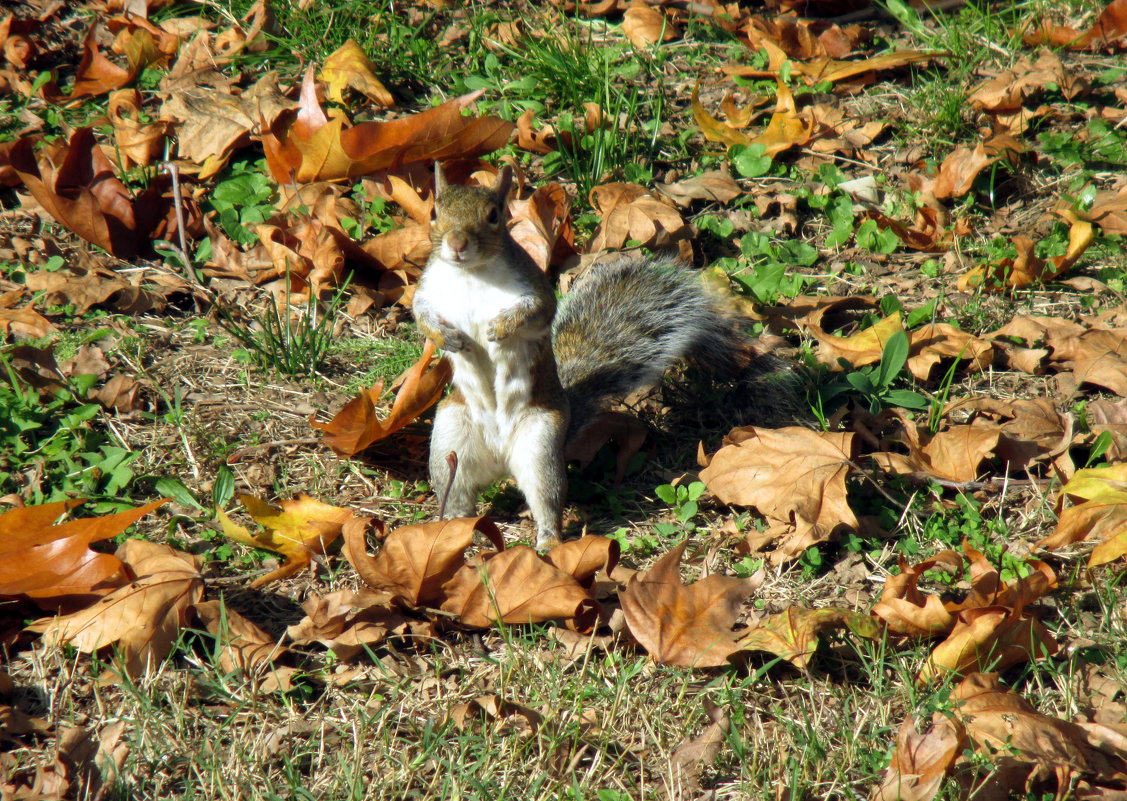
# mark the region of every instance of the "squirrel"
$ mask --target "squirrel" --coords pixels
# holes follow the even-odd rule
[[[478,491],[496,479],[511,475],[526,498],[537,528],[537,549],[544,550],[559,542],[567,483],[565,447],[583,432],[607,401],[656,384],[670,367],[686,356],[706,365],[732,362],[746,344],[731,316],[689,271],[674,260],[622,258],[596,267],[561,301],[559,311],[552,283],[508,233],[507,222],[512,169],[504,166],[494,189],[449,184],[435,163],[436,196],[430,234],[433,248],[414,296],[413,309],[418,327],[453,360],[453,391],[440,403],[434,421],[429,461],[432,484],[446,517],[472,516]]]

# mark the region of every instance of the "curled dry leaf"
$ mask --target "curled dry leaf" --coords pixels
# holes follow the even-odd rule
[[[910,719],[905,721],[898,731],[895,748],[881,784],[874,790],[870,801],[930,801],[936,797],[942,788],[944,780],[961,754],[965,740],[965,729],[962,724],[943,713],[936,711],[927,730],[918,733],[916,721]]]
[[[425,111],[386,122],[365,122],[352,127],[341,111],[335,109],[330,119],[318,102],[311,66],[303,82],[297,118],[283,117],[261,135],[268,165],[275,180],[281,183],[347,178],[414,163],[457,158],[473,158],[496,150],[508,141],[514,124],[496,117],[464,117],[460,112],[480,95],[481,91],[462,96]]]
[[[1049,398],[1021,399],[1008,401],[985,397],[975,397],[952,402],[944,411],[945,417],[955,410],[973,412],[969,422],[973,425],[983,425],[988,428],[998,427],[999,439],[994,451],[1012,469],[1025,470],[1038,463],[1056,459],[1067,451],[1073,439],[1073,419],[1071,415],[1061,414]]]
[[[1060,511],[1057,525],[1052,535],[1037,543],[1037,547],[1056,549],[1081,541],[1090,541],[1098,543],[1089,558],[1089,568],[1108,563],[1127,554],[1127,462],[1097,468],[1088,468],[1077,471],[1069,482],[1062,487],[1058,499],[1058,507],[1062,506],[1065,498],[1080,502]]]
[[[946,550],[915,565],[910,565],[901,557],[899,562],[900,573],[887,579],[880,599],[872,611],[873,615],[882,619],[890,631],[898,635],[930,637],[948,633],[955,624],[955,620],[938,595],[924,595],[916,586],[923,573],[940,567],[951,572],[961,571],[964,563],[961,556],[955,551]]]
[[[298,671],[292,667],[274,664],[277,659],[287,653],[287,649],[252,622],[234,610],[226,608],[220,601],[203,601],[195,604],[195,611],[204,623],[209,633],[217,639],[219,647],[218,659],[220,668],[228,673],[237,671],[261,677],[259,689],[265,693],[292,690],[292,677]]]
[[[128,578],[121,560],[118,556],[96,552],[89,548],[90,543],[116,537],[128,527],[166,502],[162,500],[111,515],[92,518],[81,518],[54,524],[62,514],[85,501],[69,500],[43,505],[11,509],[0,516],[0,596],[24,596],[35,599],[51,599],[77,595],[106,595]]]
[[[929,52],[908,50],[885,53],[874,57],[856,61],[838,60],[830,58],[815,58],[799,62],[792,61],[783,49],[765,38],[759,42],[760,48],[768,53],[768,65],[765,70],[739,65],[724,66],[723,72],[730,76],[765,78],[779,78],[783,65],[789,63],[791,75],[800,76],[810,86],[824,81],[835,82],[874,72],[898,68],[909,64],[925,62],[946,56],[946,53],[935,51]]]
[[[831,608],[813,609],[790,607],[786,611],[770,617],[743,633],[738,642],[740,650],[763,651],[774,654],[790,662],[800,669],[806,669],[818,645],[818,634],[830,630],[848,628],[861,636],[872,639],[879,637],[879,627],[869,616],[848,610]]]
[[[107,115],[113,127],[115,146],[122,159],[122,168],[127,169],[134,165],[147,166],[162,155],[168,125],[164,122],[141,122],[141,95],[136,89],[114,91],[108,98]]]
[[[460,731],[466,731],[473,721],[494,722],[496,726],[512,729],[513,718],[517,718],[516,725],[531,734],[537,730],[543,721],[543,717],[540,713],[525,705],[503,699],[500,695],[491,694],[478,697],[468,702],[456,705],[449,710],[448,717]]]
[[[343,525],[354,518],[351,510],[325,504],[301,492],[296,498],[274,505],[248,495],[238,495],[239,499],[253,519],[266,529],[262,532],[252,533],[246,528],[234,523],[221,509],[217,512],[223,533],[231,539],[252,547],[267,549],[284,555],[287,559],[282,566],[252,582],[251,587],[259,587],[276,580],[292,575],[311,563],[314,555],[324,554],[327,547],[340,536]]]
[[[686,586],[680,580],[680,563],[687,543],[682,543],[660,559],[650,570],[632,576],[620,594],[620,601],[627,625],[635,638],[657,663],[693,667],[711,667],[727,664],[730,657],[741,649],[740,632],[732,631],[743,602],[754,589],[753,581],[714,574]]]
[[[56,327],[29,305],[18,309],[0,308],[0,333],[6,336],[10,333],[15,339],[40,338],[48,336]]]
[[[1030,46],[1042,44],[1077,50],[1102,50],[1115,49],[1122,50],[1127,44],[1127,0],[1113,0],[1104,9],[1089,29],[1083,32],[1069,26],[1063,26],[1044,23],[1023,33],[1023,41]]]
[[[919,683],[924,684],[951,674],[964,675],[989,669],[1002,670],[1009,666],[1054,654],[1059,646],[1047,629],[1035,618],[1025,615],[1021,607],[985,606],[965,609],[957,613],[955,624],[947,638],[935,648],[916,679]]]
[[[333,652],[338,659],[347,660],[387,639],[391,635],[422,627],[430,630],[424,633],[433,636],[433,625],[409,620],[399,611],[391,606],[391,595],[364,589],[360,591],[345,590],[308,598],[301,605],[307,616],[287,629],[287,636],[296,644],[320,643]]]
[[[124,669],[129,676],[138,676],[162,660],[171,652],[181,629],[189,622],[192,609],[203,598],[203,584],[195,557],[164,545],[131,538],[121,545],[115,554],[136,578],[105,596],[92,606],[69,615],[38,620],[26,628],[41,633],[47,645],[70,644],[83,653],[93,653],[114,645],[122,655]]]
[[[730,728],[730,717],[726,708],[717,705],[705,696],[702,703],[710,721],[697,737],[684,740],[670,755],[672,787],[669,788],[669,796],[674,798],[688,790],[701,790],[699,779],[702,770],[713,763],[723,746]]]
[[[541,622],[554,619],[575,619],[579,628],[589,628],[594,622],[597,606],[587,591],[570,575],[551,564],[530,547],[517,546],[506,550],[484,554],[462,566],[441,589],[445,596],[440,609],[455,614],[463,624],[475,627],[489,627],[497,623],[518,624]]]
[[[672,183],[656,185],[657,191],[671,199],[683,208],[690,206],[693,201],[700,200],[723,204],[742,195],[743,191],[728,171],[716,170]]]
[[[346,43],[331,54],[326,60],[318,77],[326,83],[326,94],[328,99],[337,103],[345,103],[343,92],[345,88],[350,88],[365,95],[377,105],[387,108],[394,106],[394,99],[391,94],[375,75],[375,67],[354,39],[349,39]]]
[[[1036,242],[1024,235],[1015,236],[1011,240],[1018,251],[1016,258],[1007,257],[995,263],[980,266],[961,276],[956,283],[961,292],[979,288],[989,291],[1001,291],[1013,288],[1020,288],[1054,279],[1071,269],[1094,239],[1093,224],[1077,218],[1069,213],[1069,241],[1066,253],[1046,260],[1036,256],[1034,251]]]
[[[37,154],[31,139],[24,138],[17,141],[10,151],[11,166],[37,201],[52,218],[81,237],[119,257],[127,259],[150,252],[152,239],[175,239],[177,225],[170,196],[166,198],[167,176],[159,176],[146,189],[133,193],[116,177],[112,164],[95,141],[91,128],[78,128],[65,145],[50,144]],[[194,204],[187,200],[188,236],[198,235],[200,215]]]
[[[735,429],[725,437],[724,444],[701,473],[701,478],[720,502],[753,507],[775,527],[793,527],[793,531],[771,556],[774,563],[795,557],[812,544],[828,541],[839,526],[857,529],[859,522],[847,502],[846,480],[854,454],[854,434],[839,432],[815,432],[798,426],[773,429],[749,427]]]
[[[781,49],[792,59],[801,60],[820,58],[841,59],[849,55],[859,45],[871,39],[871,33],[857,24],[842,28],[833,23],[784,16],[765,17],[753,14],[748,16],[741,30],[752,50],[758,50],[767,42]]]
[[[936,198],[945,199],[961,197],[970,191],[975,180],[981,171],[992,164],[1004,160],[1012,167],[1018,163],[1019,155],[1029,151],[1029,147],[1009,134],[999,134],[984,142],[980,142],[973,148],[959,147],[946,157],[941,165],[933,189]]]
[[[908,454],[888,452],[877,452],[870,455],[881,469],[891,473],[941,479],[949,482],[962,483],[973,481],[979,476],[981,462],[995,450],[1001,431],[996,427],[953,425],[933,435],[920,431],[915,422],[900,414],[902,442],[908,449]]]
[[[586,535],[576,540],[570,540],[554,547],[545,557],[549,563],[571,576],[583,587],[591,588],[596,574],[601,570],[609,576],[617,565],[620,552],[619,542],[602,536]]]
[[[910,355],[906,366],[918,380],[927,381],[931,376],[933,369],[945,359],[954,359],[968,362],[967,368],[973,372],[982,371],[992,364],[995,349],[991,343],[945,323],[934,323],[923,326],[909,334],[910,346]]]
[[[777,85],[776,108],[763,132],[755,136],[750,136],[727,124],[721,122],[710,115],[699,101],[698,93],[699,87],[694,87],[691,99],[691,106],[695,120],[708,140],[729,145],[747,145],[760,144],[765,148],[765,155],[772,157],[794,146],[805,144],[811,139],[817,127],[809,111],[799,112],[793,95],[785,83],[779,80]]]
[[[527,200],[513,200],[510,204],[510,234],[533,260],[542,271],[548,272],[551,267],[560,267],[569,259],[577,254],[574,244],[575,233],[570,212],[571,202],[567,193],[560,184],[550,183],[537,188]]]
[[[418,362],[405,372],[390,413],[384,421],[376,417],[376,405],[383,391],[383,381],[346,404],[329,423],[321,423],[311,418],[310,423],[314,428],[325,432],[324,441],[339,456],[352,456],[403,428],[439,400],[452,374],[452,367],[448,359],[441,359],[432,365],[436,346],[428,340]]]
[[[820,343],[815,355],[821,363],[836,366],[839,359],[844,359],[854,367],[860,367],[877,362],[881,359],[885,345],[896,332],[903,330],[900,312],[895,312],[866,329],[850,336],[841,336],[829,333],[822,327],[822,318],[833,309],[833,305],[826,305],[816,310],[807,318],[805,325],[809,331]]]
[[[465,563],[464,552],[472,542],[475,533],[484,534],[499,551],[504,548],[503,534],[488,517],[462,518],[403,526],[388,534],[375,558],[368,555],[365,543],[366,518],[355,518],[344,526],[344,554],[366,584],[377,591],[382,591],[412,606],[436,604],[444,598],[442,588]]]
[[[599,210],[603,218],[588,248],[588,252],[598,252],[602,250],[620,250],[635,242],[648,248],[661,248],[675,245],[691,254],[691,246],[688,240],[691,229],[677,210],[671,205],[650,194],[638,184],[613,183],[593,188],[590,200]]]
[[[160,51],[151,31],[139,25],[121,30],[115,42],[115,49],[126,57],[127,66],[123,68],[111,60],[96,46],[99,23],[95,22],[87,33],[83,45],[83,54],[75,74],[75,81],[69,99],[101,95],[125,86],[132,82],[148,64],[167,58],[167,54]]]

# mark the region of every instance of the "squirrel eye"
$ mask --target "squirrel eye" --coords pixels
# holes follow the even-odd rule
[[[487,222],[492,225],[496,225],[499,221],[499,214],[498,209],[495,207],[490,209],[487,218]]]

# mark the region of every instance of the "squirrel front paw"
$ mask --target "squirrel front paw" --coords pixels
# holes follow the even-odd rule
[[[467,335],[455,328],[444,323],[438,323],[437,329],[442,341],[438,344],[445,350],[449,352],[458,352],[464,350],[468,347],[469,341]]]
[[[486,337],[489,342],[499,342],[509,337],[512,333],[506,316],[502,314],[496,317],[488,323],[486,331]]]

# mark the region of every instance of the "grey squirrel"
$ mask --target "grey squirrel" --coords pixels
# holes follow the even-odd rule
[[[449,354],[454,366],[453,390],[436,410],[429,458],[432,483],[448,517],[472,516],[478,491],[496,479],[511,475],[525,496],[537,527],[537,547],[543,550],[559,542],[566,491],[566,445],[580,435],[608,400],[657,383],[668,369],[683,357],[715,365],[737,362],[745,342],[734,321],[689,270],[668,260],[637,260],[627,257],[596,267],[557,305],[551,282],[507,232],[507,205],[513,172],[505,166],[494,189],[447,184],[440,165],[435,164],[436,200],[430,235],[433,249],[413,299],[414,316],[423,333]],[[448,456],[452,451],[457,457],[453,480]]]

